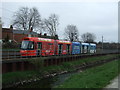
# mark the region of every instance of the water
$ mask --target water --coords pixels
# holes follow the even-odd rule
[[[21,85],[23,86],[19,86],[16,88],[54,88],[59,85],[61,84],[72,75],[76,73],[79,73],[77,72],[73,72],[71,73],[67,73],[59,75],[52,77],[42,79],[39,81],[34,82],[27,84]]]

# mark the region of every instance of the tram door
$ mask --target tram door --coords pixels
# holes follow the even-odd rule
[[[84,45],[82,45],[81,52],[84,53]]]
[[[67,44],[67,54],[70,54],[70,46],[71,45]]]
[[[83,53],[87,53],[87,46],[83,45],[82,45],[82,50],[81,48],[82,52]]]
[[[87,46],[86,54],[87,53],[89,53],[89,46]]]
[[[58,44],[58,54],[62,54],[62,50],[63,46],[62,44]]]
[[[87,53],[88,47],[84,45],[84,53]]]
[[[41,41],[40,43],[39,41],[37,44],[37,54],[38,56],[41,55],[42,45]]]

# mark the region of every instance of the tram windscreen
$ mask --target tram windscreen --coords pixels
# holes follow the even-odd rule
[[[31,50],[34,49],[34,42],[30,41],[22,41],[21,48],[21,49],[26,50],[27,49]]]

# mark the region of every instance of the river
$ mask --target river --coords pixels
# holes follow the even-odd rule
[[[57,75],[53,77],[44,78],[38,81],[26,84],[18,86],[16,87],[19,88],[54,88],[59,85],[61,84],[72,75],[77,73],[80,71],[75,71],[73,72],[67,73],[59,75]]]

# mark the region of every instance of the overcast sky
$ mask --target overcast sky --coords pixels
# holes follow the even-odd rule
[[[39,10],[39,14],[40,13],[42,18],[47,18],[53,13],[57,14],[59,17],[59,24],[60,22],[58,33],[60,39],[63,39],[64,37],[64,30],[67,25],[71,24],[76,25],[79,31],[80,39],[81,41],[81,35],[84,33],[88,32],[93,33],[95,34],[97,38],[95,41],[102,41],[102,36],[104,37],[104,41],[107,42],[117,42],[118,40],[118,3],[116,2],[3,2],[2,5],[2,7],[0,7],[0,10],[2,10],[2,21],[4,22],[4,26],[2,27],[9,27],[11,23],[12,17],[15,11],[16,11],[21,7],[26,7],[26,6],[30,8],[35,7]]]

